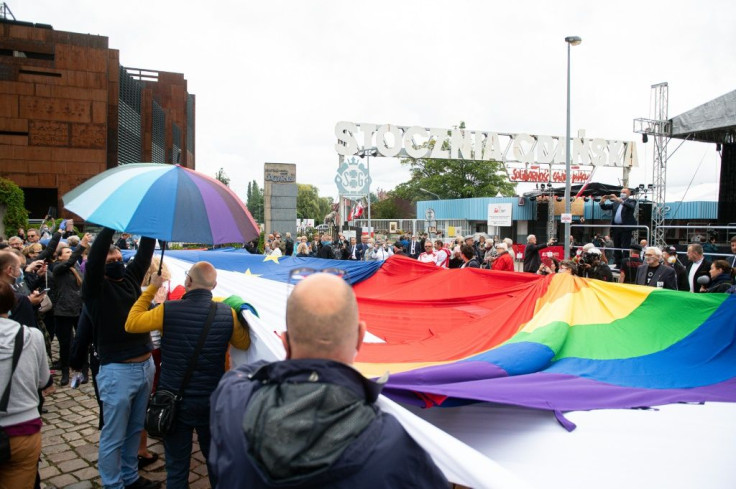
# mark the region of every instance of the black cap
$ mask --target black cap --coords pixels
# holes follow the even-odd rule
[[[638,244],[633,244],[630,246],[630,250],[634,250],[640,252],[643,250],[642,246]]]

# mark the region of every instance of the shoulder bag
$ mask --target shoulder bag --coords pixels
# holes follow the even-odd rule
[[[181,383],[180,389],[176,392],[165,390],[158,390],[151,394],[148,405],[145,418],[145,428],[150,436],[154,438],[161,439],[170,432],[173,426],[176,415],[177,405],[181,400],[185,389],[196,367],[198,358],[215,315],[217,304],[212,301],[209,313],[204,327],[200,335],[198,343],[195,349],[192,361],[189,365]]]
[[[0,400],[0,412],[6,412],[9,403],[10,391],[14,373],[20,358],[22,351],[24,335],[24,329],[21,324],[15,337],[14,344],[14,349],[12,359],[12,366],[9,379],[6,387]],[[8,435],[2,427],[0,427],[0,465],[7,462],[11,459],[10,444],[10,439]]]

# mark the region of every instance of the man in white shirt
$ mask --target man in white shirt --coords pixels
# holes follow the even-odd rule
[[[710,276],[709,272],[711,264],[709,261],[704,258],[702,245],[695,243],[688,246],[687,251],[687,255],[689,262],[687,266],[688,282],[690,292],[696,293],[700,293],[700,285],[697,284],[697,279],[701,276]]]
[[[448,265],[451,253],[449,249],[445,248],[443,241],[439,239],[435,241],[436,265],[439,267],[448,268]]]
[[[393,255],[393,251],[391,247],[387,246],[382,240],[378,240],[375,245],[372,254],[373,261],[385,261],[388,257]]]
[[[425,251],[420,254],[417,261],[428,263],[436,264],[437,260],[437,255],[435,251],[434,252],[434,247],[430,239],[426,239],[424,247]]]

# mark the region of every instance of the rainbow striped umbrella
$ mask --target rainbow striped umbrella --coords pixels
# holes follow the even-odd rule
[[[95,176],[63,196],[65,208],[90,222],[118,230],[171,242],[188,242],[208,244],[218,244],[250,241],[259,235],[259,228],[246,207],[230,189],[217,180],[179,165],[144,163],[120,165]]]

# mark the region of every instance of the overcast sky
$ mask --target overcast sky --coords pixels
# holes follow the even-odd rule
[[[565,136],[566,36],[580,35],[583,44],[572,48],[572,133],[584,128],[588,137],[638,141],[640,168],[632,172],[631,185],[652,182],[652,141],[645,145],[632,129],[634,117],[650,117],[651,84],[668,81],[670,118],[736,88],[736,65],[734,59],[736,3],[732,1],[630,1],[608,2],[574,1],[347,1],[168,1],[33,0],[7,2],[18,20],[47,23],[60,30],[108,36],[110,48],[118,49],[123,66],[185,73],[189,92],[196,95],[196,168],[212,176],[221,166],[232,180],[231,187],[244,198],[247,182],[256,179],[263,186],[263,162],[297,163],[297,181],[316,185],[323,196],[338,197],[334,177],[337,166],[334,129],[338,120],[449,128],[464,120],[469,129]],[[713,145],[687,142],[668,160],[668,200],[679,199],[692,180],[687,200],[716,198],[713,183],[718,181],[720,159]],[[395,159],[372,159],[373,186],[388,190],[408,179],[408,172]],[[617,184],[622,170],[597,171],[596,180]]]

